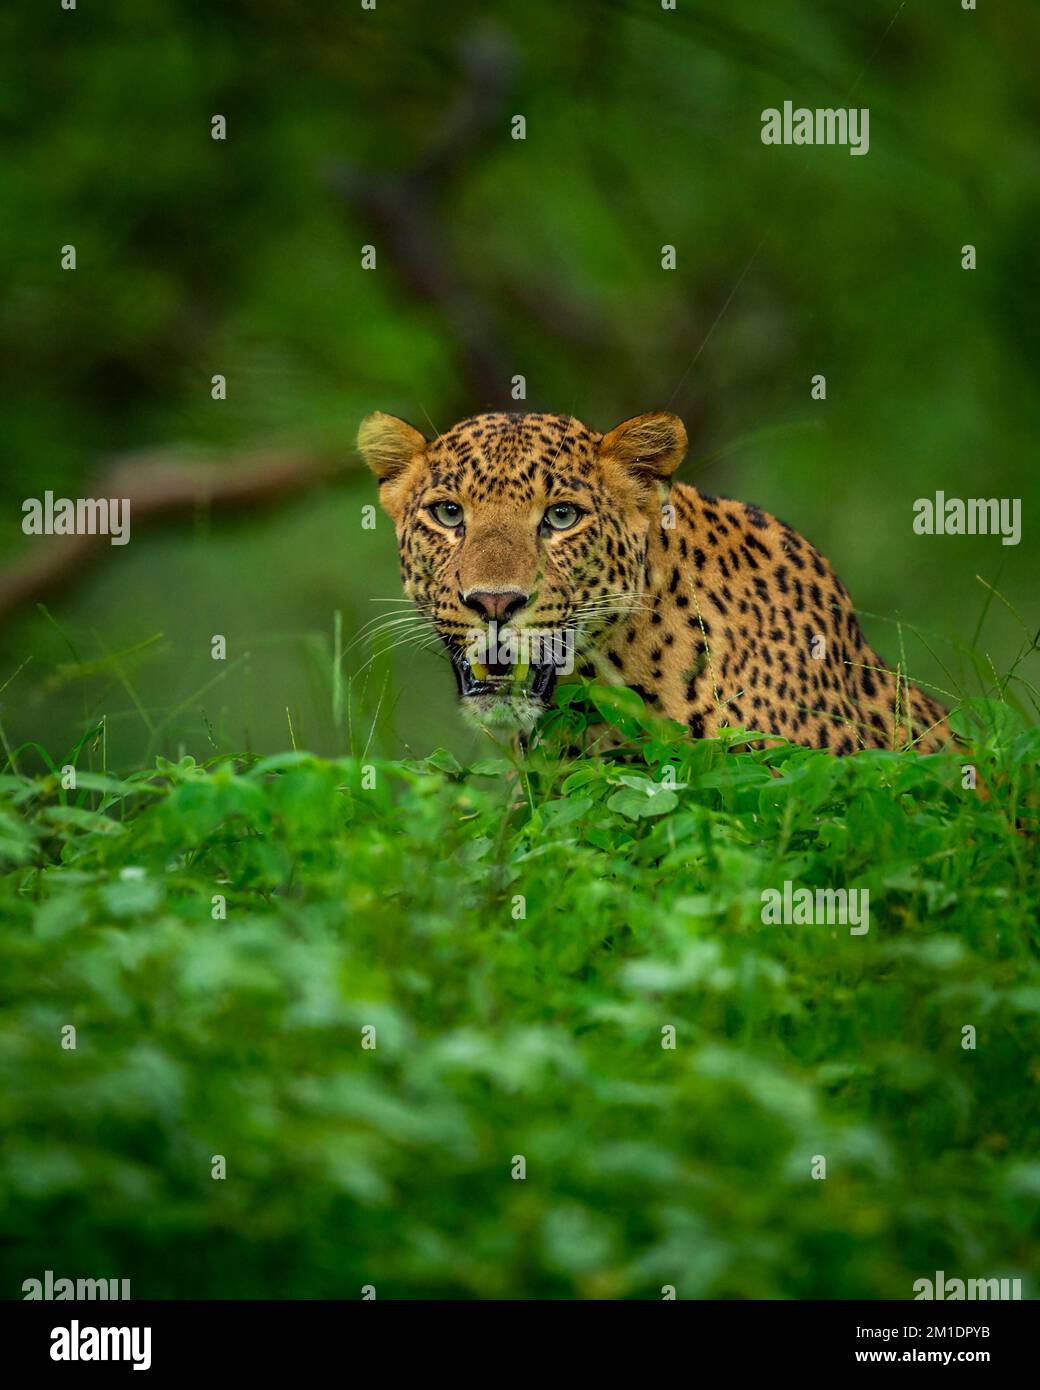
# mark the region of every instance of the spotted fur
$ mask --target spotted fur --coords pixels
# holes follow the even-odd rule
[[[792,528],[755,506],[712,496],[670,478],[686,451],[686,432],[677,417],[659,412],[637,417],[602,435],[569,416],[486,413],[460,422],[431,442],[405,422],[377,412],[362,423],[358,445],[380,482],[381,501],[396,526],[404,588],[450,648],[475,627],[474,594],[486,605],[524,602],[508,619],[511,627],[575,632],[582,673],[636,690],[652,710],[684,724],[693,738],[711,737],[721,726],[740,727],[845,755],[863,747],[940,749],[950,737],[943,708],[883,662],[864,639],[848,593],[824,557]],[[543,702],[504,692],[478,700],[480,721],[508,705],[508,722],[530,728]],[[549,507],[569,516],[568,505],[579,511],[575,524],[559,531],[547,527]],[[446,526],[431,509],[447,502],[461,509],[458,526]]]

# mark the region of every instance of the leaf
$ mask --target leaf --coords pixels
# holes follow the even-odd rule
[[[436,772],[445,774],[453,778],[459,778],[464,772],[464,768],[455,756],[448,750],[439,747],[423,759],[406,760],[402,765],[407,768],[420,773]]]
[[[128,782],[106,775],[76,770],[76,790],[83,789],[103,793],[109,796],[123,797],[129,795],[150,792],[156,794],[161,794],[160,788],[146,784]]]
[[[249,777],[261,777],[269,773],[284,771],[316,762],[313,754],[303,750],[290,750],[282,753],[261,759],[250,768],[248,773]]]
[[[89,919],[89,908],[84,896],[70,893],[65,893],[42,904],[33,914],[33,931],[41,940],[48,941],[56,940],[69,932],[86,924]]]
[[[99,812],[92,811],[84,808],[69,805],[46,807],[39,812],[39,819],[45,823],[57,827],[60,833],[69,834],[76,830],[87,832],[96,832],[110,836],[122,835],[125,831],[124,825]]]
[[[163,895],[163,885],[151,878],[126,877],[102,888],[100,896],[105,909],[113,916],[120,919],[135,917],[153,912],[161,903]]]
[[[646,711],[642,698],[633,690],[624,686],[606,686],[594,685],[589,687],[588,693],[596,709],[604,719],[629,737],[637,735],[645,723]]]
[[[573,797],[545,803],[536,810],[540,829],[559,828],[582,818],[597,804],[591,798]]]
[[[487,757],[474,761],[468,768],[470,775],[493,777],[507,776],[512,769],[508,760],[504,758]]]
[[[648,781],[641,790],[629,785],[614,793],[608,800],[607,804],[609,808],[631,819],[642,819],[663,815],[675,809],[679,803],[675,792]]]

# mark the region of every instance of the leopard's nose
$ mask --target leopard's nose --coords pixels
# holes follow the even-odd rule
[[[526,605],[529,595],[520,591],[511,590],[493,591],[471,590],[461,595],[463,604],[477,612],[485,622],[494,621],[503,622]]]

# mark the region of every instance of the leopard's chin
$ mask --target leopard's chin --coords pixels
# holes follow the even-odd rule
[[[529,734],[547,707],[545,702],[523,694],[504,694],[462,696],[460,707],[467,721],[484,731],[496,735]]]

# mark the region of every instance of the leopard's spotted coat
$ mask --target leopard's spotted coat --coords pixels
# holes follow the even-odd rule
[[[848,593],[825,558],[792,528],[751,504],[718,498],[669,479],[686,451],[686,432],[677,417],[657,411],[626,422],[603,436],[568,415],[490,413],[464,420],[431,442],[401,420],[377,412],[362,423],[358,444],[380,481],[381,501],[396,525],[404,587],[449,645],[461,642],[475,625],[472,596],[516,593],[525,602],[508,620],[512,627],[577,631],[583,672],[636,690],[653,710],[683,723],[694,738],[710,736],[722,725],[751,729],[846,755],[864,747],[940,749],[950,738],[943,708],[883,662],[864,639]],[[573,526],[547,529],[547,508],[579,511]],[[460,508],[460,524],[447,527],[430,510],[446,501]],[[529,727],[541,704],[531,698],[515,720]]]

